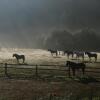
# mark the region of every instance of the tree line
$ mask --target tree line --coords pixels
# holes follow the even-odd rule
[[[95,31],[88,29],[84,29],[80,31],[75,34],[71,34],[70,32],[64,30],[62,31],[53,31],[50,37],[48,37],[45,41],[44,47],[47,48],[62,50],[79,50],[84,51],[82,50],[89,51],[99,51],[100,49],[100,37]]]

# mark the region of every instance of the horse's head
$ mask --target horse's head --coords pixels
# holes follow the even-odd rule
[[[66,61],[66,66],[69,66],[70,61]]]
[[[89,53],[87,52],[85,52],[85,55]]]
[[[13,58],[14,57],[18,54],[13,54]]]
[[[51,51],[51,49],[48,49],[48,51]]]
[[[64,55],[69,52],[66,50],[64,50],[63,53]]]

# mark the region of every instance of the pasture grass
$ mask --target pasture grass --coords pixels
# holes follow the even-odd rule
[[[89,75],[92,76],[95,74],[91,73],[86,73],[86,75],[84,76],[80,74],[82,73],[76,73],[77,75],[76,77],[70,76],[72,77],[68,77],[68,72],[64,71],[52,70],[38,70],[38,75],[36,78],[35,71],[35,70],[30,68],[24,69],[14,68],[8,68],[8,74],[10,77],[8,78],[6,77],[4,72],[4,68],[0,68],[0,100],[50,100],[50,94],[53,94],[57,96],[53,96],[53,100],[66,100],[70,97],[71,100],[79,100],[76,98],[82,98],[82,100],[89,100],[89,99],[91,95],[91,91],[92,89],[93,99],[94,100],[96,100],[97,96],[100,96],[100,87],[99,83],[91,82],[84,84],[84,81],[83,81],[85,78],[87,82],[88,78],[90,78]],[[99,87],[96,86],[98,85]]]
[[[68,77],[68,73],[67,71],[49,70],[38,70],[38,75],[36,78],[35,71],[35,70],[31,68],[24,69],[16,68],[12,67],[14,68],[8,68],[8,73],[10,77],[10,81],[9,78],[6,80],[2,80],[7,82],[8,82],[8,83],[2,82],[6,85],[3,88],[4,94],[0,93],[1,97],[1,100],[41,100],[49,100],[50,97],[49,96],[50,93],[56,93],[57,96],[54,96],[53,99],[56,100],[65,100],[69,98],[70,95],[70,99],[73,100],[80,98],[82,98],[82,100],[89,100],[89,99],[91,95],[91,89],[93,93],[93,100],[94,100],[99,96],[100,90],[100,88],[96,87],[96,84],[100,84],[98,83],[94,83],[94,81],[92,81],[88,83],[87,81],[89,81],[94,78],[89,76],[94,76],[94,74],[92,73],[86,73],[85,77],[84,75],[83,77],[82,73],[76,73],[77,75],[76,77],[70,76],[72,77]],[[0,75],[5,77],[4,68],[0,68]],[[8,84],[10,82],[9,86]],[[90,84],[93,83],[93,85]],[[14,85],[14,87],[11,86]],[[36,85],[39,84],[38,86]],[[33,85],[34,83],[34,87]],[[46,83],[46,87],[45,85]],[[60,87],[60,91],[59,89]],[[27,85],[28,84],[30,85]],[[8,94],[5,94],[6,93]]]
[[[50,81],[36,80],[23,80],[17,79],[19,80],[13,79],[0,79],[0,100],[51,100],[50,99],[50,93],[51,94],[53,95],[53,99],[51,99],[52,100],[67,100],[70,96],[70,100],[78,100],[77,98],[85,98],[81,100],[86,100],[86,99],[89,100],[89,98],[91,95],[91,91],[92,89],[93,97],[93,98],[97,98],[95,97],[98,96],[100,91],[100,88],[99,88],[94,85],[87,84],[86,86],[86,84],[82,84],[77,82],[73,80],[61,81],[57,82],[53,80],[49,82]],[[82,99],[78,99],[80,100]]]
[[[53,96],[53,100],[75,100],[90,100],[92,93],[92,100],[100,100],[100,97],[96,97],[99,96],[100,96],[100,82],[96,82],[92,81],[87,83],[83,82],[86,81],[86,82],[92,79],[96,79],[100,80],[100,73],[93,73],[92,71],[98,72],[99,70],[100,72],[100,59],[97,60],[99,61],[95,63],[93,58],[93,60],[92,63],[87,62],[90,60],[87,58],[85,58],[87,67],[91,67],[90,68],[85,70],[90,71],[85,73],[85,76],[82,75],[81,71],[76,73],[76,77],[71,76],[70,78],[68,75],[68,71],[67,73],[66,68],[60,67],[54,67],[54,66],[51,68],[63,69],[66,71],[50,70],[38,70],[38,74],[36,77],[36,73],[35,70],[31,68],[29,70],[28,68],[26,69],[15,68],[15,66],[12,67],[14,68],[8,68],[8,73],[9,77],[6,77],[5,73],[5,69],[0,67],[0,100],[50,100],[50,94],[54,95]],[[53,57],[47,52],[46,51],[42,53],[41,50],[39,52],[32,50],[31,52],[27,53],[23,51],[22,50],[22,54],[24,52],[26,56],[26,63],[31,64],[52,64],[65,65],[66,60],[68,60],[66,56],[54,57]],[[16,64],[16,59],[12,58],[12,51],[10,51],[10,55],[8,55],[8,59],[5,55],[5,59],[3,60],[0,62],[12,64]],[[5,51],[2,56],[4,56],[4,54],[7,55]],[[42,67],[48,69],[48,67],[47,66],[43,67],[45,66]],[[96,69],[91,69],[93,68],[98,68]],[[42,66],[38,67],[41,68],[41,67]],[[16,51],[17,52],[20,50]]]

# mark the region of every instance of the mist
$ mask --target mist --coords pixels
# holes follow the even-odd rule
[[[53,31],[58,30],[64,30],[68,31],[72,34],[76,34],[79,31],[84,29],[88,27],[89,28],[94,30],[96,32],[95,33],[99,34],[100,30],[100,1],[98,0],[47,0],[49,1],[45,0],[1,0],[0,3],[0,46],[3,47],[10,47],[29,48],[42,48],[46,47],[44,45],[49,36],[52,35]]]

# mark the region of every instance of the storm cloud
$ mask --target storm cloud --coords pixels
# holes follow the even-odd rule
[[[0,44],[1,46],[12,47],[39,47],[39,43],[37,42],[41,42],[44,37],[44,36],[48,36],[53,30],[67,30],[73,33],[81,29],[88,27],[93,29],[99,33],[100,29],[100,1],[98,0],[0,0]]]

